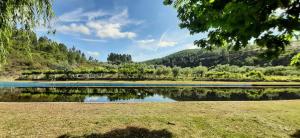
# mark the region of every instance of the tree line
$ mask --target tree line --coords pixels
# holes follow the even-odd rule
[[[202,80],[213,81],[276,81],[300,81],[300,73],[297,67],[289,66],[274,66],[266,67],[244,66],[218,65],[210,68],[203,66],[199,66],[191,68],[189,67],[182,68],[180,67],[169,67],[161,65],[151,65],[136,63],[127,63],[119,65],[105,64],[100,66],[88,68],[87,67],[77,68],[73,70],[37,70],[27,71],[23,72],[19,79],[24,80],[189,80],[198,81]]]
[[[109,53],[111,54],[109,54],[107,59],[108,63],[115,64],[127,63],[131,63],[132,62],[132,58],[131,55],[127,54]]]

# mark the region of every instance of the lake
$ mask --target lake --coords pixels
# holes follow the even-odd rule
[[[257,87],[247,84],[192,84],[153,84],[123,83],[60,83],[38,82],[0,82],[0,102],[73,102],[96,103],[109,103],[113,102],[118,103],[155,102],[167,102],[190,101],[236,101],[279,100],[285,100],[300,99],[300,88],[296,87]]]

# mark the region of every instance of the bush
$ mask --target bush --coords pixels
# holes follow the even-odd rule
[[[172,69],[172,73],[174,78],[178,78],[178,77],[181,73],[181,68],[179,67],[173,67]]]
[[[199,66],[192,69],[192,71],[193,75],[197,77],[203,77],[204,75],[208,70],[208,68],[204,66]]]
[[[274,67],[266,67],[264,73],[266,75],[282,75],[280,76],[287,75],[283,73],[286,69],[287,71],[287,68],[283,66],[276,66]]]
[[[239,73],[222,72],[221,72],[209,72],[205,74],[205,77],[209,78],[207,79],[218,80],[239,80],[243,79],[243,75]]]
[[[218,72],[223,72],[238,73],[244,73],[248,71],[248,68],[245,67],[231,66],[227,64],[225,65],[218,65],[211,69],[211,71]]]
[[[252,71],[246,74],[246,76],[252,79],[259,80],[264,80],[265,78],[263,73],[259,71],[254,71],[256,70]]]

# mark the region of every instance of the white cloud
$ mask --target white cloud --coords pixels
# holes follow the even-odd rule
[[[92,29],[95,30],[96,34],[97,37],[102,38],[110,38],[114,39],[125,38],[133,39],[132,38],[136,37],[136,33],[132,32],[128,32],[124,31],[124,32],[120,29],[122,29],[122,25],[118,23],[113,23],[102,21],[92,21],[87,23],[87,26]]]
[[[154,39],[146,39],[142,40],[139,40],[135,41],[137,45],[141,48],[154,51],[158,50],[159,48],[170,47],[177,45],[177,42],[171,41],[158,41]]]
[[[153,44],[155,41],[155,39],[147,39],[143,40],[137,40],[136,42],[140,45],[144,45]]]
[[[141,21],[138,21],[129,19],[128,10],[126,9],[123,10],[115,13],[111,12],[110,13],[99,10],[97,11],[91,11],[87,12],[80,8],[73,11],[64,14],[58,17],[58,19],[56,22],[56,26],[57,31],[62,33],[69,34],[75,34],[77,33],[87,35],[93,35],[93,37],[97,37],[103,39],[119,39],[123,38],[132,39],[136,37],[138,35],[134,32],[130,31],[125,31],[124,28],[125,27],[132,24],[137,25],[141,23]],[[99,42],[99,40],[86,40],[88,39],[82,41],[96,42]],[[77,24],[80,22],[82,24]]]
[[[158,46],[163,47],[172,47],[178,44],[176,43],[178,42],[173,41],[160,41],[158,45]]]
[[[128,9],[125,9],[120,12],[115,14],[109,18],[109,22],[114,23],[116,22],[122,25],[126,25],[131,24],[138,25],[142,23],[143,21],[129,19]]]
[[[94,39],[84,38],[80,38],[78,39],[83,41],[90,42],[108,42],[106,40],[98,39]]]
[[[87,22],[87,26],[95,31],[97,37],[102,38],[110,38],[115,39],[126,38],[131,39],[136,37],[137,35],[136,33],[128,31],[123,31],[123,27],[129,24],[138,24],[138,21],[134,21],[129,19],[128,16],[128,10],[126,9],[121,12],[114,15],[105,20],[96,20]]]
[[[169,34],[168,36],[168,31],[165,32],[161,35],[160,40],[158,44],[159,47],[172,47],[177,45],[179,43],[174,40],[175,39],[179,37],[174,37],[171,35]]]
[[[135,43],[138,48],[146,49],[148,50],[155,51],[159,48],[158,45],[158,41],[154,39],[143,39],[141,40],[135,40]]]
[[[61,32],[62,33],[68,34],[69,33],[78,33],[86,35],[90,35],[91,33],[90,29],[84,25],[78,25],[74,23],[73,23],[69,25],[64,25],[57,27],[57,31]]]
[[[193,49],[200,48],[198,47],[192,43],[187,43],[189,44],[185,44],[184,47],[186,49]]]
[[[91,20],[95,19],[99,17],[102,17],[109,14],[101,10],[95,11],[91,11],[85,12],[82,8],[78,8],[80,9],[77,9],[73,11],[65,13],[62,15],[58,17],[58,21],[61,22],[78,22],[87,20]]]
[[[95,58],[99,57],[100,55],[100,53],[98,52],[92,51],[88,51],[85,53],[88,53],[86,54]]]

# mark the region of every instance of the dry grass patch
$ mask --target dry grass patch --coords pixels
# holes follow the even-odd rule
[[[167,103],[152,103],[130,104],[94,104],[72,103],[0,103],[0,137],[85,137],[92,136],[105,137],[110,136],[119,137],[135,137],[133,136],[158,137],[289,137],[293,135],[297,135],[297,132],[300,128],[300,101],[279,101],[257,102],[189,102]]]

